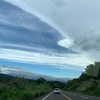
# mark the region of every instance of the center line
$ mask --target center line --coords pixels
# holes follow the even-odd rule
[[[62,93],[61,94],[69,100],[73,100],[72,99]]]

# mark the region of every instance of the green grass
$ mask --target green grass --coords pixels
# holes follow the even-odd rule
[[[43,78],[39,78],[39,79],[35,81],[22,78],[19,77],[13,78],[8,77],[4,78],[6,77],[1,77],[0,80],[0,100],[33,100],[33,99],[38,97],[42,95],[52,91],[55,87],[62,88],[63,88],[65,84],[58,82],[59,81],[48,82],[44,79]]]
[[[45,83],[41,83],[39,84],[33,81],[34,82],[30,82],[26,80],[23,78],[10,79],[10,81],[7,77],[7,79],[0,78],[0,100],[32,100],[30,99],[35,98],[46,93],[51,91],[52,90],[48,83],[44,82]]]

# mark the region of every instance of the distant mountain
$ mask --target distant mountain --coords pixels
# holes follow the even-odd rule
[[[65,83],[69,80],[71,79],[65,78],[57,78],[49,76],[42,75],[38,75],[38,73],[36,78],[36,75],[31,77],[25,77],[27,79],[36,80],[41,77],[42,77],[48,81],[57,81]],[[12,79],[16,77],[24,77],[22,74],[22,76],[20,75],[16,75],[16,76],[11,74],[9,75],[0,73],[0,78],[11,78]]]
[[[33,73],[29,75],[30,74],[27,75],[23,74],[25,75],[19,74],[14,75],[16,74],[12,74],[10,73],[9,75],[14,77],[18,76],[21,77],[25,77],[27,79],[37,80],[38,78],[43,77],[45,80],[50,81],[55,81],[64,82],[64,83],[68,81],[68,80],[72,80],[71,79],[67,78],[59,78],[50,76],[44,75]]]
[[[13,76],[0,73],[0,78],[11,78],[11,79],[16,77],[13,77]]]
[[[9,77],[9,75],[13,77],[17,77],[15,76],[21,77],[25,77],[27,79],[31,79],[36,80],[41,77],[42,77],[48,81],[55,81],[66,82],[71,79],[67,78],[58,78],[46,75],[45,75],[34,73],[31,72],[26,69],[15,67],[4,66],[0,66],[0,70],[1,76],[0,77],[3,77],[4,74],[4,77]]]

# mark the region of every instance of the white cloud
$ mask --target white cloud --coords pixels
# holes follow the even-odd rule
[[[23,68],[15,67],[2,66],[0,66],[0,72],[4,74],[10,74],[10,72],[14,72],[12,73],[17,72],[14,74],[17,74],[21,72],[27,72],[32,73],[27,70]]]
[[[65,47],[69,47],[83,54],[75,55],[69,55],[60,57],[58,56],[49,56],[42,54],[43,55],[34,53],[32,55],[37,58],[30,58],[32,59],[27,62],[36,62],[36,64],[39,60],[41,61],[40,63],[54,64],[58,65],[61,64],[70,64],[80,66],[85,66],[89,63],[92,63],[92,61],[99,60],[100,58],[99,54],[100,49],[98,44],[100,44],[99,41],[100,40],[99,38],[100,32],[99,32],[93,28],[97,27],[99,30],[100,26],[100,15],[99,10],[100,12],[100,5],[99,7],[100,1],[100,0],[58,0],[60,1],[56,0],[5,0],[19,7],[28,12],[37,16],[43,21],[47,23],[59,31],[64,36],[64,40],[59,41],[58,44]],[[22,61],[26,60],[21,58],[25,57],[21,54],[21,57],[19,58],[20,62],[22,59]],[[27,52],[24,52],[26,56],[26,54],[31,55]],[[12,57],[9,58],[9,53],[7,58],[12,59]],[[92,28],[95,32],[93,32],[91,30]],[[16,54],[16,58],[18,58]],[[20,50],[19,54],[21,52]],[[73,42],[70,41],[72,40]],[[19,59],[14,59],[17,60]],[[58,7],[59,6],[61,7]],[[66,39],[67,38],[69,39]],[[67,57],[68,56],[70,57]]]
[[[93,61],[91,61],[87,58],[86,57],[86,56],[78,54],[70,54],[60,55],[60,54],[56,56],[57,55],[47,55],[39,53],[24,51],[18,50],[4,49],[0,49],[0,57],[1,59],[5,59],[13,61],[22,62],[32,64],[36,63],[39,64],[52,65],[57,66],[61,68],[71,69],[76,70],[83,70],[86,65],[92,62]],[[71,65],[76,66],[72,68],[71,67],[67,65]],[[81,67],[76,67],[78,66],[79,66]]]
[[[66,48],[71,48],[73,45],[73,40],[69,39],[64,39],[60,41],[59,40],[58,45],[62,46]]]
[[[40,74],[33,73],[31,72],[27,69],[20,67],[17,66],[17,67],[12,66],[14,67],[8,66],[0,66],[0,73],[6,74],[14,76],[22,76],[20,77],[25,76],[23,77],[27,78],[36,79],[40,77]],[[33,77],[34,77],[35,78],[33,78]]]
[[[58,30],[61,33],[63,33],[65,39],[69,37],[68,36],[70,37],[69,40],[72,39],[73,41],[76,41],[76,40],[80,42],[81,41],[80,39],[87,37],[87,34],[90,34],[91,36],[91,32],[89,33],[87,33],[90,28],[92,27],[96,27],[100,28],[100,15],[99,10],[100,12],[100,7],[99,5],[100,1],[98,0],[4,0],[11,3],[17,6],[18,6],[24,10],[39,17],[42,20]],[[78,49],[80,46],[75,42],[72,44],[74,45],[72,46],[77,45]],[[93,52],[91,53],[87,51],[86,55],[87,53],[91,56]],[[63,43],[65,47],[65,41],[62,42],[64,43],[60,42],[61,46]],[[70,47],[70,42],[68,46]],[[80,45],[83,46],[83,44]],[[83,51],[83,49],[80,50]],[[95,53],[97,51],[96,49]]]

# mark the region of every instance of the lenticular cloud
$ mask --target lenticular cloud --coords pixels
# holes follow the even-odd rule
[[[5,0],[9,2],[6,2],[1,0],[0,3],[0,46],[0,59],[9,60],[16,62],[20,62],[32,64],[34,63],[39,64],[51,65],[62,68],[71,69],[73,69],[67,66],[70,65],[76,66],[72,68],[75,70],[79,70],[77,69],[83,70],[84,66],[92,62],[87,57],[86,59],[86,55],[81,55],[75,51],[72,50],[68,48],[65,48],[63,44],[66,44],[64,40],[67,38],[67,45],[69,48],[71,41],[70,43],[70,39],[63,33],[59,27],[56,27],[57,25],[47,20],[48,18],[42,16],[42,15],[35,12],[30,12],[33,11],[29,6],[19,0]],[[75,67],[77,66],[80,66],[80,68]],[[59,41],[63,41],[59,43]]]

